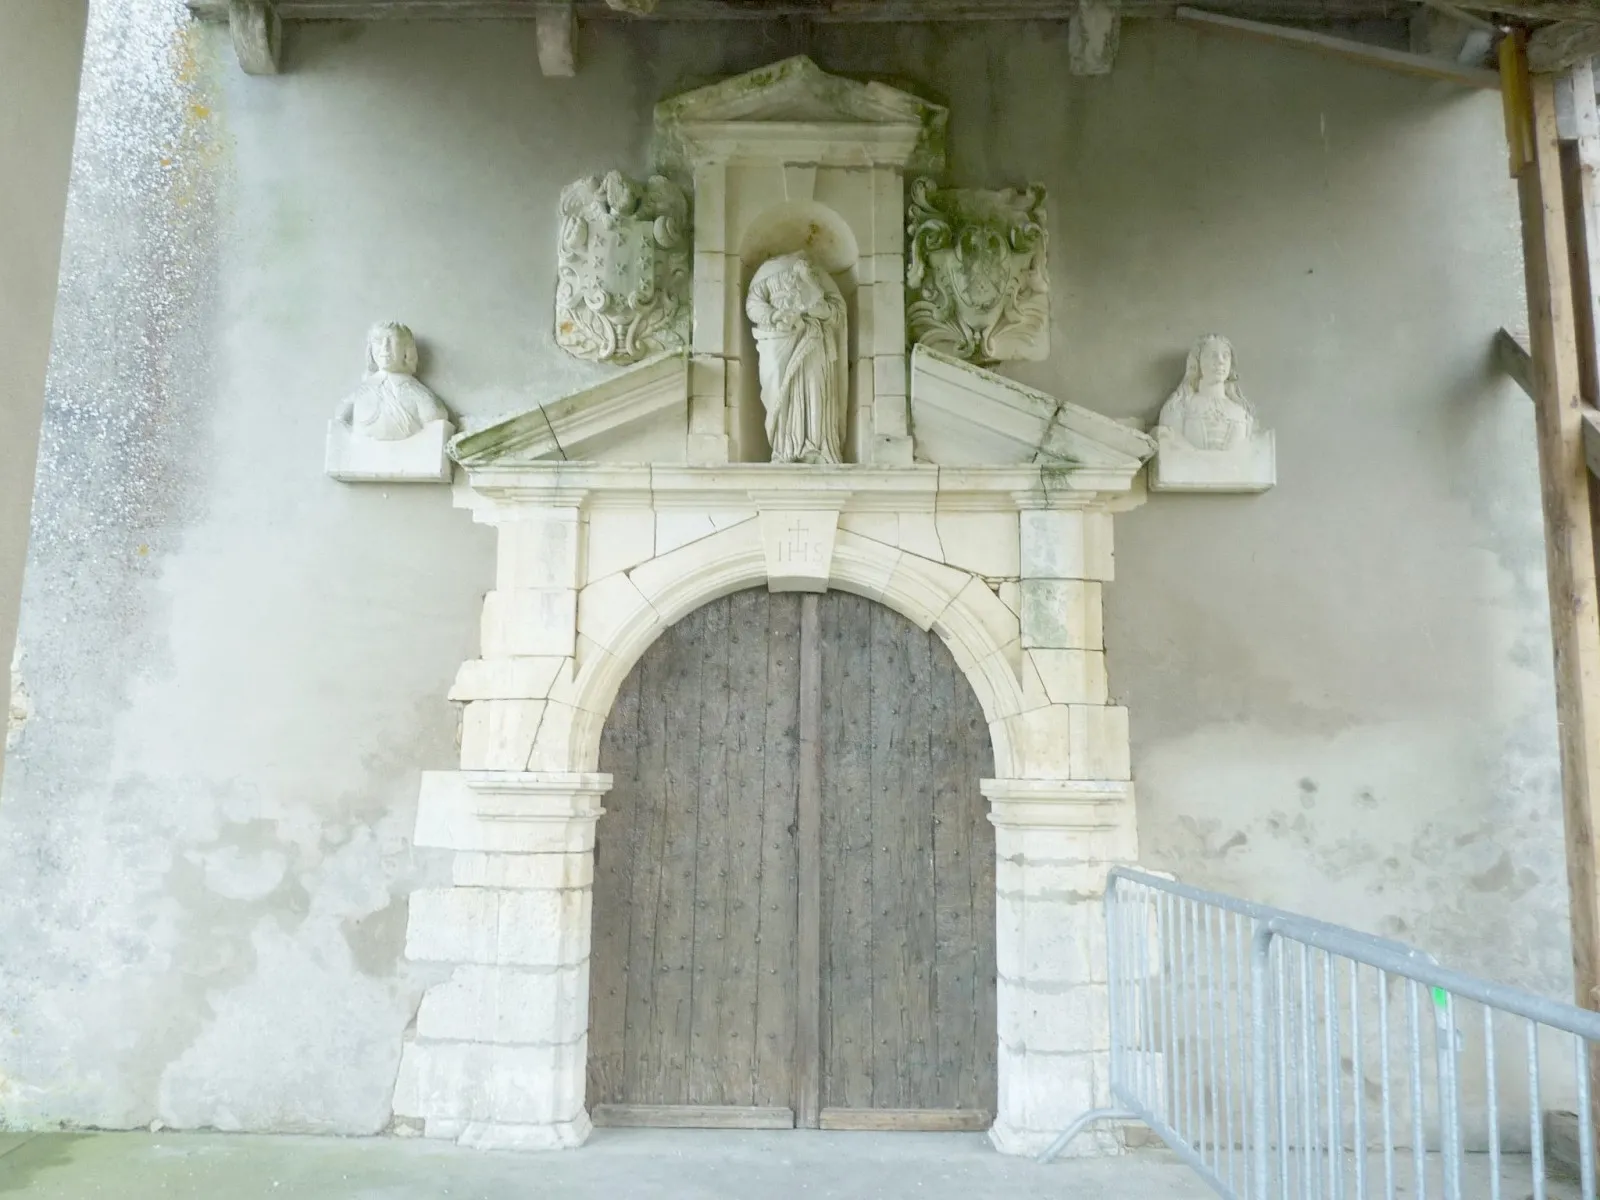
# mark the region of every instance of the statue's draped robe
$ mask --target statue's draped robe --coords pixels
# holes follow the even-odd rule
[[[1159,417],[1159,426],[1175,433],[1195,449],[1221,450],[1244,444],[1252,435],[1252,420],[1248,410],[1224,393],[1219,394],[1182,387],[1164,404]]]
[[[847,313],[842,293],[824,271],[814,271],[822,285],[822,301],[784,322],[760,274],[753,283],[748,307],[758,348],[760,392],[766,412],[765,427],[774,462],[842,463],[847,411],[845,379]]]
[[[345,403],[345,415],[354,433],[376,440],[393,441],[411,437],[432,421],[448,419],[448,415],[438,400],[427,387],[408,374],[380,370],[369,375]]]

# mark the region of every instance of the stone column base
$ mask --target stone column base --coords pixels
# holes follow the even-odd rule
[[[981,784],[993,807],[991,818],[996,827],[998,1103],[990,1140],[1001,1153],[1033,1156],[1042,1152],[1079,1117],[1110,1104],[1109,1054],[1111,1038],[1103,894],[1109,867],[1136,855],[1131,784],[1125,781],[993,780]],[[1081,1132],[1064,1153],[1080,1157],[1119,1153],[1123,1142],[1114,1128],[1098,1124]]]
[[[487,1122],[468,1122],[428,1121],[425,1134],[429,1137],[447,1138],[471,1149],[490,1150],[538,1151],[578,1148],[587,1140],[593,1129],[588,1113],[582,1109],[573,1120],[549,1124],[511,1124]]]
[[[581,1146],[592,1129],[584,1107],[594,831],[601,796],[611,783],[607,775],[560,772],[429,772],[424,775],[416,844],[455,850],[452,887],[418,889],[411,897],[405,953],[410,961],[449,964],[452,973],[425,991],[397,1073],[393,1109],[397,1116],[422,1119],[426,1135],[481,1149],[545,1150]]]
[[[988,1137],[995,1149],[1002,1154],[1034,1158],[1043,1153],[1054,1141],[1060,1131],[1043,1131],[1018,1128],[1006,1122],[998,1121],[989,1130]],[[1082,1131],[1060,1154],[1061,1158],[1103,1157],[1121,1154],[1125,1150],[1116,1125],[1108,1122]]]

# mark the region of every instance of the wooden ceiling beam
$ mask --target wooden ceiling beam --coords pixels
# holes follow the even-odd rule
[[[573,77],[576,73],[576,30],[577,24],[574,5],[570,2],[556,6],[541,7],[537,10],[536,23],[537,54],[542,74],[547,77]]]
[[[1535,30],[1529,37],[1527,47],[1528,69],[1534,73],[1558,73],[1600,55],[1600,22],[1563,20]]]
[[[1068,32],[1069,71],[1076,76],[1092,76],[1109,74],[1113,66],[1120,39],[1122,0],[1080,0],[1077,9],[1069,19]]]
[[[802,17],[822,23],[905,23],[1037,20],[1067,22],[1078,12],[1081,0],[771,0],[756,5],[745,0],[660,0],[648,19],[684,21],[756,21]],[[560,6],[546,0],[277,0],[276,8],[284,20],[535,20],[540,8]],[[1273,19],[1311,23],[1404,18],[1412,7],[1403,0],[1220,0],[1215,10],[1227,13],[1271,15]],[[1143,18],[1171,18],[1179,5],[1173,0],[1121,0],[1122,15]],[[187,0],[192,15],[203,20],[227,21],[229,0]],[[576,0],[579,19],[626,19],[623,13],[600,0]]]
[[[1490,64],[1493,47],[1500,31],[1490,22],[1439,0],[1429,0],[1419,6],[1411,19],[1409,32],[1410,50],[1415,53],[1438,58],[1448,58],[1465,66],[1485,67]]]
[[[1239,18],[1188,8],[1179,8],[1176,15],[1179,21],[1202,28],[1295,46],[1386,69],[1475,88],[1499,89],[1501,76],[1495,71],[1464,66],[1455,61],[1386,48],[1318,32]]]
[[[279,71],[281,40],[281,20],[271,0],[229,0],[224,16],[229,24],[231,38],[240,67],[247,75],[274,75]]]
[[[756,21],[800,17],[826,23],[1044,20],[1070,22],[1081,0],[765,0],[660,0],[650,12],[639,12],[650,0],[577,0],[579,19],[644,17],[675,21],[724,20]],[[462,20],[473,19],[536,20],[540,8],[560,6],[558,0],[277,0],[275,8],[284,20]],[[1415,6],[1408,0],[1219,0],[1208,5],[1211,12],[1243,18],[1320,25],[1344,21],[1407,19]],[[1600,24],[1600,7],[1581,0],[1454,0],[1453,9],[1519,21],[1570,21],[1581,24]],[[1174,17],[1181,5],[1174,0],[1121,0],[1122,16],[1142,19]],[[230,0],[187,0],[190,11],[201,19],[227,21]]]

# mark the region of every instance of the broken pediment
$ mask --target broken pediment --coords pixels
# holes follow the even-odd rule
[[[1069,467],[1130,479],[1156,450],[1156,440],[1141,431],[1077,405],[1068,403],[952,356],[919,344],[913,350],[910,372],[910,402],[912,429],[917,460],[952,466],[999,465],[1033,463]]]
[[[947,109],[879,82],[862,82],[828,74],[803,54],[672,98],[656,105],[655,122],[664,157],[690,162],[777,159],[785,162],[896,166],[933,174],[943,171]]]
[[[689,356],[681,351],[655,356],[606,380],[478,430],[458,435],[450,444],[451,457],[469,469],[505,464],[563,460],[638,463],[683,463],[687,461],[689,382]]]

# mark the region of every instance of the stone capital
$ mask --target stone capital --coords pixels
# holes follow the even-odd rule
[[[593,850],[596,821],[604,812],[599,799],[611,788],[612,776],[603,773],[484,771],[438,771],[423,773],[415,838],[417,846],[505,853],[587,853]]]
[[[1087,831],[1119,831],[1130,822],[1133,809],[1133,784],[1123,781],[1091,781],[1060,779],[986,779],[980,781],[980,791],[991,803],[990,820],[996,827],[1018,829],[1042,828]]]

